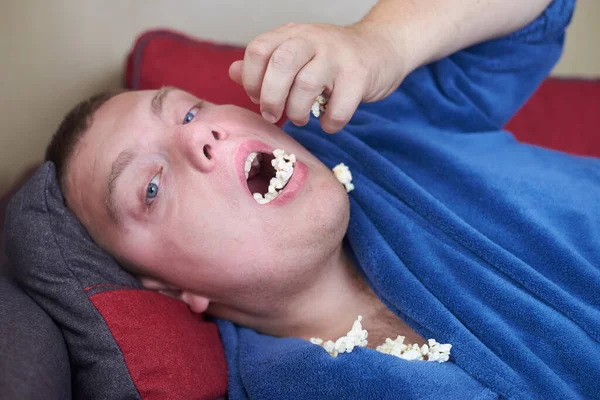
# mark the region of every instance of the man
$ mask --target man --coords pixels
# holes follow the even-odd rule
[[[361,22],[344,28],[327,25],[287,25],[260,36],[248,46],[244,60],[232,64],[230,74],[261,107],[262,117],[236,107],[213,105],[177,89],[101,95],[81,104],[63,122],[48,149],[48,159],[55,162],[67,204],[97,242],[129,270],[144,277],[146,286],[178,297],[193,309],[272,336],[334,339],[345,334],[358,314],[362,315],[372,348],[388,337],[407,336],[407,342],[421,344],[429,338],[453,344],[453,366],[423,371],[418,364],[401,365],[416,375],[437,371],[438,387],[451,388],[452,396],[561,397],[593,394],[600,366],[577,352],[599,355],[598,247],[600,217],[592,205],[599,201],[600,167],[598,160],[578,158],[519,144],[501,128],[546,75],[558,58],[574,3],[566,0],[421,2],[381,0]],[[230,368],[230,396],[310,397],[318,393],[305,380],[325,379],[301,369],[298,381],[285,374],[287,389],[274,394],[265,373],[252,377],[266,359],[280,359],[282,348],[321,350],[304,341],[280,347],[248,330],[219,322]],[[253,193],[266,197],[273,173],[269,164],[274,149],[284,149],[294,169],[290,179],[269,204],[258,203]],[[341,161],[351,166],[357,189],[348,196],[329,169]],[[329,96],[328,108],[320,121],[308,118],[312,102],[323,91]],[[303,128],[287,125],[288,135],[273,125],[285,111],[290,120]],[[373,351],[359,354],[374,370],[382,366]],[[261,164],[251,163],[252,153],[260,154]],[[576,341],[572,352],[560,347]],[[352,386],[351,397],[365,388]],[[326,364],[333,373],[343,366]],[[259,352],[251,340],[261,342]]]

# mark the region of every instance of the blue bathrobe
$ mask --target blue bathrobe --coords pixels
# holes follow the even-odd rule
[[[407,361],[369,349],[359,349],[332,359],[322,348],[298,338],[275,338],[223,321],[218,321],[229,367],[229,398],[286,399],[425,399],[549,399],[600,398],[600,159],[573,156],[517,142],[503,126],[544,79],[561,54],[565,28],[572,14],[574,0],[556,0],[536,21],[510,36],[475,46],[413,72],[397,91],[381,102],[361,105],[346,129],[334,135],[325,134],[314,117],[306,127],[285,126],[285,130],[330,167],[344,161],[352,172],[356,189],[350,193],[351,214],[346,243],[367,281],[385,305],[422,336],[453,345],[450,362]]]

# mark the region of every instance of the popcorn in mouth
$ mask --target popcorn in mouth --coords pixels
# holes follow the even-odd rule
[[[259,204],[264,205],[269,203],[273,200],[278,197],[293,175],[296,158],[294,154],[289,154],[281,149],[275,149],[272,154],[254,152],[248,155],[245,164],[244,170],[248,186],[255,200]]]

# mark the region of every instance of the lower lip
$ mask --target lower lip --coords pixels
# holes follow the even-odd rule
[[[300,161],[296,161],[294,165],[294,171],[290,179],[285,187],[283,188],[278,196],[270,202],[265,205],[269,205],[278,206],[286,204],[293,200],[301,190],[305,183],[308,176],[308,168],[305,164]]]

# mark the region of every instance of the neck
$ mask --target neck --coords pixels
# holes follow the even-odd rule
[[[341,245],[320,270],[321,274],[308,287],[291,298],[286,298],[284,305],[265,317],[244,318],[241,324],[267,334],[282,337],[299,337],[307,339],[315,337],[334,341],[338,338],[347,334],[359,314],[363,317],[363,328],[369,332],[369,347],[375,347],[383,343],[388,336],[394,339],[398,335],[404,335],[408,343],[424,343],[425,341],[382,303],[364,280],[353,264]]]

